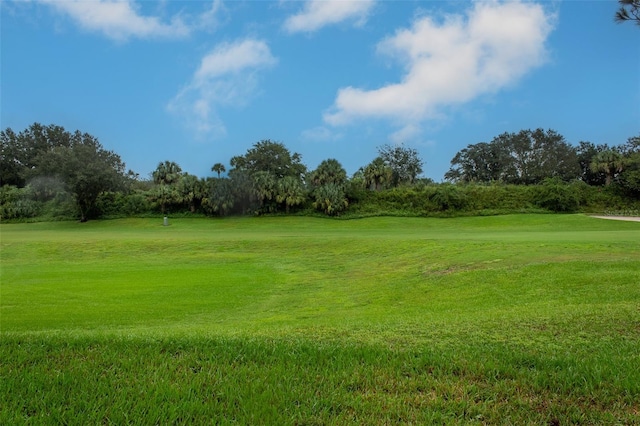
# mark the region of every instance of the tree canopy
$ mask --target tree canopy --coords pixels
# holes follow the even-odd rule
[[[379,156],[392,171],[392,178],[393,186],[405,184],[413,184],[418,176],[423,172],[423,162],[420,158],[416,149],[407,147],[401,144],[395,145],[385,144],[378,148]]]
[[[446,179],[451,181],[466,182],[495,182],[500,181],[503,177],[503,168],[507,161],[506,153],[498,143],[489,143],[481,142],[476,144],[471,144],[457,153],[451,161],[452,167],[445,175]]]
[[[499,209],[501,205],[522,202],[522,197],[510,201],[506,193],[518,185],[536,185],[533,189],[522,188],[530,199],[526,205],[557,211],[574,211],[586,201],[585,193],[594,194],[593,201],[607,193],[630,198],[630,204],[615,202],[617,206],[632,205],[640,199],[640,136],[629,138],[626,144],[613,146],[582,141],[576,146],[569,145],[557,131],[539,129],[500,134],[490,141],[470,144],[455,154],[445,178],[456,183],[496,183],[500,185],[462,185],[438,184],[419,178],[423,165],[416,149],[398,145],[384,145],[378,148],[379,155],[350,178],[341,163],[334,158],[323,160],[314,171],[308,172],[299,154],[290,152],[283,143],[266,140],[258,141],[244,154],[231,158],[231,168],[226,176],[220,177],[227,167],[217,162],[211,169],[218,177],[199,178],[184,172],[178,164],[168,160],[159,163],[149,179],[140,179],[132,171],[125,175],[125,166],[118,155],[105,149],[93,135],[76,131],[72,133],[59,126],[34,124],[18,133],[8,128],[1,132],[0,213],[1,218],[29,218],[44,214],[53,218],[80,217],[83,221],[93,216],[174,211],[211,214],[260,214],[315,209],[329,215],[339,215],[347,209],[358,213],[359,203],[372,201],[384,203],[359,212],[366,214],[406,207],[420,215],[427,211],[445,212],[477,208]],[[594,192],[589,186],[605,186]],[[598,207],[607,204],[600,198]]]
[[[614,150],[608,149],[597,153],[592,159],[590,165],[590,169],[594,172],[603,172],[606,178],[605,183],[606,186],[610,185],[614,177],[624,169],[625,162],[622,154]]]
[[[68,191],[74,195],[80,215],[82,221],[86,221],[90,216],[93,208],[99,195],[106,191],[115,191],[122,188],[126,179],[125,166],[118,155],[111,151],[106,151],[94,136],[77,131],[71,135],[66,132],[60,131],[64,138],[69,140],[69,146],[59,145],[47,150],[42,151],[35,157],[37,166],[31,173],[40,176],[55,176],[63,181]]]
[[[624,166],[622,170],[617,177],[619,185],[630,195],[637,198],[640,198],[640,136],[636,136],[628,139],[627,141],[620,150],[623,156]]]
[[[71,147],[73,135],[60,126],[54,125],[43,126],[39,123],[34,123],[17,135],[10,127],[0,132],[0,185],[13,185],[21,187],[25,185],[29,179],[36,175],[42,154],[50,151],[57,147]]]
[[[221,173],[227,172],[225,166],[221,163],[215,163],[210,170],[217,173],[218,178],[220,178]]]
[[[517,133],[504,133],[496,137],[490,143],[481,143],[470,145],[456,154],[451,161],[451,167],[444,177],[449,180],[459,182],[500,182],[512,184],[534,184],[542,182],[545,178],[558,178],[565,181],[578,178],[580,171],[576,150],[563,139],[565,138],[553,130],[536,129],[536,130],[523,130]]]
[[[615,21],[618,22],[633,21],[638,25],[640,25],[640,0],[618,0],[620,7],[615,14]]]
[[[345,185],[347,181],[347,172],[337,159],[326,159],[321,162],[315,171],[310,174],[308,181],[313,185],[317,187],[331,183],[341,186]]]
[[[345,210],[348,205],[346,194],[347,173],[339,162],[335,159],[322,160],[317,169],[311,172],[308,180],[312,187],[312,196],[314,200],[313,204],[315,208],[329,215],[336,215]]]
[[[591,166],[592,161],[597,154],[611,149],[608,144],[601,144],[597,145],[587,141],[581,141],[576,148],[576,151],[580,168],[580,179],[590,185],[594,185],[601,186],[606,184],[606,177],[605,173],[599,170],[594,170]]]
[[[158,164],[157,168],[152,172],[153,179],[155,183],[165,185],[170,185],[177,181],[180,178],[182,171],[181,167],[176,163],[171,161],[165,161]]]
[[[252,175],[258,172],[267,172],[277,179],[287,176],[292,176],[301,179],[306,171],[306,167],[301,161],[301,155],[297,153],[291,154],[289,150],[282,143],[269,140],[263,140],[256,143],[242,156],[235,156],[231,158],[230,163],[233,168],[237,170],[243,170]]]
[[[364,181],[367,188],[372,190],[379,191],[391,185],[393,176],[393,171],[381,156],[377,157],[363,169]]]

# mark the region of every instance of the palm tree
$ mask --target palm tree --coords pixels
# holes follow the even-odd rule
[[[206,184],[196,176],[186,173],[181,176],[176,185],[177,189],[178,197],[182,203],[186,203],[192,213],[195,212],[197,205],[200,204],[206,193]]]
[[[333,183],[330,183],[317,188],[314,192],[315,201],[313,203],[313,207],[329,215],[337,215],[348,207],[348,201],[345,195],[343,188]]]
[[[335,159],[328,159],[321,162],[317,169],[311,173],[310,181],[316,187],[331,183],[338,185],[344,185],[347,180],[347,173],[341,164]]]
[[[209,196],[202,203],[209,206],[215,212],[222,216],[226,215],[233,207],[235,203],[235,199],[233,187],[231,180],[227,178],[215,180],[210,180]]]
[[[276,201],[280,203],[285,203],[285,212],[289,214],[290,207],[302,204],[306,198],[304,189],[299,179],[292,176],[286,176],[277,182],[277,188]]]
[[[381,190],[384,186],[392,181],[393,176],[393,172],[392,170],[381,157],[376,157],[370,164],[365,167],[364,171],[365,183],[367,187],[377,191]]]
[[[274,176],[270,172],[264,171],[258,171],[252,176],[254,185],[254,189],[255,193],[260,201],[262,209],[267,204],[266,202],[274,199],[276,190],[276,180]]]
[[[169,161],[165,161],[160,163],[159,163],[156,169],[152,174],[154,182],[160,185],[159,196],[161,203],[161,210],[163,215],[165,212],[165,206],[168,199],[172,192],[170,186],[180,178],[182,171],[180,167],[177,163]]]
[[[155,202],[159,202],[161,207],[161,213],[165,216],[166,209],[166,205],[170,203],[178,203],[183,201],[180,195],[177,190],[171,186],[162,184],[157,186],[151,191],[152,198]]]
[[[218,178],[220,178],[220,174],[225,172],[226,170],[225,166],[221,163],[215,163],[212,167],[211,171],[217,172]]]
[[[180,167],[177,163],[168,161],[163,162],[159,163],[156,169],[152,174],[154,182],[158,184],[165,184],[169,185],[178,180],[182,171]]]
[[[594,156],[590,164],[590,169],[594,172],[601,172],[605,173],[606,179],[605,186],[610,185],[614,177],[624,169],[625,161],[623,156],[617,151],[609,149],[609,150],[602,151]]]

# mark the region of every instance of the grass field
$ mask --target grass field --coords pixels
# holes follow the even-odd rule
[[[640,424],[640,223],[608,221],[577,215],[516,215],[446,219],[378,218],[345,221],[297,217],[174,220],[164,228],[161,219],[136,219],[75,223],[1,224],[0,351],[0,424],[620,424]]]

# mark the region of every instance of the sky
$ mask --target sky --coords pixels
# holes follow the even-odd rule
[[[336,158],[350,175],[373,160],[382,144],[400,144],[417,150],[424,163],[424,176],[441,182],[455,154],[470,144],[490,141],[501,133],[540,128],[557,130],[571,144],[587,141],[617,145],[640,133],[640,27],[629,22],[618,24],[612,19],[619,4],[614,0],[586,1],[360,1],[100,0],[3,0],[0,4],[0,122],[2,129],[24,130],[34,122],[90,133],[107,149],[118,153],[128,167],[145,179],[163,160],[175,161],[186,172],[202,177],[213,176],[212,164],[223,163],[228,171],[231,157],[245,154],[256,142],[267,139],[282,143],[292,152],[300,153],[310,171],[325,159]]]

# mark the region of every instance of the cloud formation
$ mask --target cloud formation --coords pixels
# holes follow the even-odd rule
[[[305,3],[303,8],[299,13],[287,18],[284,24],[284,29],[290,33],[305,32],[313,32],[318,30],[325,26],[335,24],[347,20],[355,20],[357,25],[363,24],[366,20],[374,4],[374,0],[359,0],[355,1],[335,0],[310,0]]]
[[[553,28],[554,16],[546,13],[541,4],[512,2],[501,3],[493,1],[476,3],[464,16],[458,15],[448,16],[442,23],[438,23],[428,16],[417,18],[411,28],[398,30],[394,35],[383,40],[377,46],[378,52],[404,64],[404,74],[399,82],[371,90],[349,87],[339,89],[333,106],[324,114],[324,121],[331,125],[345,125],[357,119],[376,118],[389,119],[402,127],[393,137],[397,138],[418,133],[421,121],[441,116],[443,108],[468,102],[484,94],[494,93],[516,82],[529,71],[543,64],[546,59],[545,41]]]
[[[139,9],[133,0],[97,0],[93,1],[81,0],[39,0],[40,3],[48,5],[60,13],[69,17],[85,30],[101,33],[107,37],[117,41],[125,41],[131,38],[180,38],[188,36],[197,27],[211,26],[215,21],[215,16],[222,7],[220,0],[213,1],[211,7],[193,20],[192,24],[185,22],[185,16],[175,15],[167,22],[163,22],[158,16],[144,16],[140,14]]]
[[[301,132],[301,139],[306,142],[333,142],[339,140],[343,138],[343,134],[337,133],[332,129],[322,126],[318,126],[313,128],[305,130]]]
[[[197,136],[204,136],[219,137],[226,134],[226,129],[217,112],[218,108],[224,106],[242,106],[255,94],[257,87],[257,75],[258,71],[274,66],[277,62],[265,41],[254,39],[246,39],[228,43],[221,43],[203,57],[191,80],[166,106],[169,111],[181,117],[189,128],[193,129]]]
[[[226,14],[227,11],[224,5],[222,0],[213,0],[209,8],[196,17],[194,26],[198,29],[201,29],[206,31],[210,31],[215,29],[219,26],[220,22],[220,16]]]

